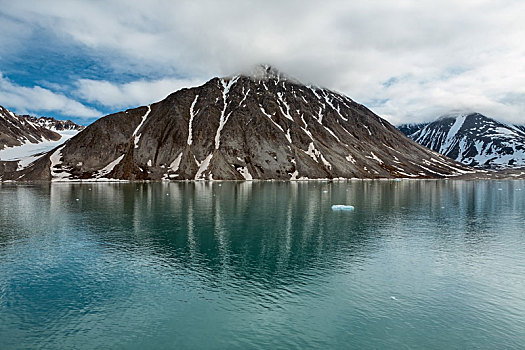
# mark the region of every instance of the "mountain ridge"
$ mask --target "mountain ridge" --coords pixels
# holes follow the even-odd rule
[[[486,169],[499,169],[525,166],[525,128],[501,122],[478,113],[462,113],[442,116],[432,122],[413,125],[402,125],[398,128],[412,139],[420,144],[466,165]]]

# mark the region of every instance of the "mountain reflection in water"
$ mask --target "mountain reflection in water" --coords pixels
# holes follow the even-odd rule
[[[395,347],[424,348],[489,347],[504,344],[508,349],[525,343],[525,289],[523,282],[525,275],[524,239],[525,185],[523,181],[355,181],[347,182],[217,182],[0,185],[0,347],[115,348],[242,348]],[[331,211],[332,204],[349,204],[356,207],[354,212]]]

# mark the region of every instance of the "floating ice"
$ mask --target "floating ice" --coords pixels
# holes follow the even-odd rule
[[[353,211],[355,209],[354,206],[348,205],[332,205],[332,210],[349,211]]]

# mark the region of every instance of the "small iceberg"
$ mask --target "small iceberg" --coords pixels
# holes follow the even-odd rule
[[[332,210],[343,211],[353,211],[355,209],[354,206],[348,205],[332,205],[331,208]]]

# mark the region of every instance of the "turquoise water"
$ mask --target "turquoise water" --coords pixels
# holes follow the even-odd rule
[[[525,181],[357,181],[336,183],[302,182],[106,184],[0,185],[0,349],[311,349],[525,349]],[[331,204],[352,204],[355,211],[331,211]]]

